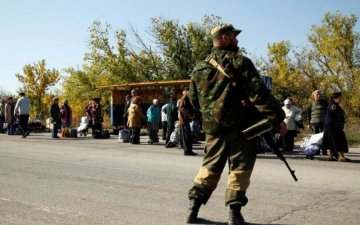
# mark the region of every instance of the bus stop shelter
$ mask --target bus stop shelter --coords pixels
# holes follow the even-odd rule
[[[118,127],[124,124],[123,119],[123,115],[125,103],[125,95],[131,95],[131,90],[134,89],[137,91],[138,96],[142,97],[143,101],[143,105],[142,107],[145,114],[147,108],[152,104],[153,99],[159,99],[162,105],[168,101],[169,97],[174,95],[179,99],[182,95],[182,91],[184,87],[188,87],[190,83],[190,80],[169,80],[165,81],[143,82],[133,83],[129,83],[116,85],[112,85],[98,86],[97,88],[111,89],[111,102],[110,109],[111,125],[117,128]]]

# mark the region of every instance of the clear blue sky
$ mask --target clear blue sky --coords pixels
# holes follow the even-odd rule
[[[0,89],[8,92],[15,93],[21,85],[13,74],[22,73],[23,65],[35,63],[44,58],[47,62],[47,67],[60,70],[64,68],[82,66],[84,54],[87,50],[87,43],[89,35],[88,28],[95,20],[108,23],[116,30],[121,29],[127,30],[132,24],[140,33],[150,26],[150,18],[160,16],[170,19],[177,19],[182,25],[191,22],[199,22],[205,14],[213,14],[222,17],[224,22],[231,23],[244,31],[239,36],[239,45],[246,48],[250,55],[261,56],[267,55],[267,44],[283,40],[289,40],[294,46],[303,47],[307,45],[307,38],[312,24],[320,24],[324,13],[339,11],[343,14],[349,15],[352,13],[360,17],[360,0],[354,0],[251,0],[179,0],[175,1],[167,0],[1,0],[0,5]],[[360,30],[359,21],[356,30]]]

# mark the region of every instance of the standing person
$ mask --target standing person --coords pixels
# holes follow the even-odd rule
[[[14,112],[15,106],[13,101],[13,97],[9,97],[5,106],[5,121],[8,125],[7,129],[8,135],[13,135],[15,132],[14,126],[15,120]]]
[[[127,124],[128,122],[128,110],[131,104],[131,97],[130,95],[126,95],[125,98],[124,108],[123,113],[123,121],[125,128],[128,128]]]
[[[138,97],[138,94],[136,90],[134,89],[132,89],[131,92],[131,100],[130,98],[131,102],[132,104],[132,102],[137,95]]]
[[[181,138],[180,142],[184,150],[184,155],[189,156],[193,156],[197,155],[196,153],[192,151],[192,134],[190,126],[190,122],[191,122],[194,116],[194,109],[190,101],[189,96],[189,90],[190,89],[186,88],[183,91],[183,95],[178,102],[179,117],[180,131],[180,138]]]
[[[167,126],[167,116],[165,112],[164,111],[165,107],[169,104],[167,103],[163,105],[161,109],[161,115],[162,131],[162,140],[166,140]]]
[[[58,132],[59,126],[61,123],[61,116],[59,104],[59,99],[58,97],[54,97],[53,102],[52,106],[51,104],[50,112],[51,122],[53,125],[52,138],[56,139],[60,137],[58,137]]]
[[[342,92],[336,92],[332,94],[331,99],[328,105],[327,111],[324,128],[323,145],[323,149],[328,151],[328,161],[335,161],[334,157],[338,157],[338,162],[347,162],[351,159],[346,158],[344,154],[348,152],[348,145],[346,137],[344,132],[345,118],[345,113],[341,107],[340,104],[342,96]]]
[[[177,100],[175,95],[170,98],[170,102],[167,105],[162,111],[166,114],[167,120],[167,129],[166,138],[165,147],[172,147],[174,146],[169,146],[170,138],[172,132],[174,131],[175,127],[175,123],[178,119],[178,111],[176,103]]]
[[[88,128],[93,128],[93,110],[94,104],[95,104],[93,100],[92,100],[88,102],[88,105],[86,105],[85,110],[86,116],[88,119]]]
[[[1,99],[0,102],[0,133],[3,133],[3,128],[5,121],[5,99]]]
[[[102,124],[103,122],[103,118],[101,102],[101,97],[97,97],[93,99],[92,115],[93,115],[93,127],[92,132],[93,130],[93,135],[100,135],[102,132],[103,128]],[[95,134],[96,133],[98,134]]]
[[[294,145],[294,139],[297,135],[297,131],[296,118],[297,117],[302,114],[302,110],[299,108],[293,105],[290,99],[286,99],[284,102],[284,106],[282,108],[285,113],[285,117],[284,122],[286,123],[287,127],[287,131],[283,138],[284,140],[284,151],[288,151],[289,152],[293,151]]]
[[[130,143],[135,144],[140,144],[140,130],[146,120],[146,118],[141,109],[142,99],[140,96],[135,96],[128,110],[129,115],[128,122],[128,127],[132,130],[130,139]]]
[[[324,127],[324,123],[327,110],[327,102],[322,98],[322,94],[320,90],[315,90],[312,94],[314,100],[309,106],[307,110],[308,126],[308,127],[312,129],[313,133],[315,134],[323,132]]]
[[[22,138],[26,138],[29,134],[28,128],[28,124],[30,109],[30,101],[26,96],[24,92],[22,92],[18,95],[21,97],[17,100],[15,107],[14,112],[15,117],[17,114],[19,117],[19,129],[21,130],[22,134]]]
[[[153,103],[148,109],[147,112],[147,120],[149,128],[149,141],[155,143],[159,142],[158,134],[160,121],[161,121],[161,109],[159,105],[159,100],[154,98]]]
[[[197,64],[192,73],[190,88],[190,98],[195,108],[200,109],[202,113],[203,127],[206,134],[205,148],[206,152],[200,169],[188,194],[190,201],[186,222],[193,223],[197,221],[198,210],[202,204],[206,204],[216,187],[227,161],[229,168],[227,187],[225,198],[225,204],[230,207],[228,221],[229,225],[245,224],[240,208],[247,204],[246,191],[250,183],[250,178],[255,162],[258,142],[256,138],[247,141],[242,131],[260,120],[256,106],[263,112],[260,116],[267,116],[272,122],[274,127],[278,128],[278,132],[283,135],[286,131],[286,126],[283,121],[284,113],[281,107],[270,93],[251,60],[240,53],[237,44],[237,36],[241,31],[228,24],[222,24],[213,28],[211,32],[214,46],[210,55],[216,62],[216,66],[205,60]],[[220,67],[225,69],[226,74],[219,71]]]
[[[70,128],[72,121],[72,110],[68,103],[68,101],[69,100],[65,99],[60,107],[61,121],[61,128]]]

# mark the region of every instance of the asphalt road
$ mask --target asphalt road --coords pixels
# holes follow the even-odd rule
[[[188,205],[187,192],[192,184],[192,180],[201,164],[203,152],[200,145],[195,146],[195,151],[201,155],[195,157],[183,156],[182,151],[177,149],[166,149],[161,145],[146,145],[146,137],[142,137],[142,145],[118,143],[116,137],[105,140],[96,140],[89,137],[84,138],[52,140],[49,134],[31,134],[27,139],[0,134],[0,224],[8,225],[79,224],[110,225],[114,224],[125,225],[169,225],[183,224]],[[327,162],[322,155],[311,161],[306,159],[300,152],[287,156],[289,164],[295,169],[299,182],[294,182],[283,163],[270,154],[259,155],[252,177],[252,182],[248,190],[249,203],[243,210],[244,217],[251,224],[319,224],[334,225],[360,224],[360,148],[352,148],[348,155],[353,161],[349,163]],[[226,184],[226,172],[225,170],[218,186],[207,205],[202,207],[199,215],[201,224],[226,224],[227,209],[224,205],[224,196]]]

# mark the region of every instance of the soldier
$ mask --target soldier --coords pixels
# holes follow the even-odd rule
[[[192,74],[190,89],[190,98],[194,107],[201,110],[203,118],[203,127],[206,134],[205,146],[206,154],[198,173],[194,179],[194,183],[188,193],[190,204],[186,220],[187,223],[196,223],[198,211],[202,204],[206,204],[212,193],[216,187],[227,160],[229,166],[228,181],[225,199],[225,205],[230,207],[228,224],[237,225],[245,223],[240,210],[247,202],[246,191],[250,183],[250,178],[255,162],[258,145],[258,139],[247,140],[241,131],[265,117],[270,119],[282,136],[286,131],[286,126],[283,120],[285,116],[280,104],[273,97],[260,77],[251,60],[241,54],[237,46],[237,36],[241,31],[228,24],[223,24],[213,28],[211,32],[214,47],[209,57],[196,66]],[[210,57],[214,59],[217,65],[208,62]],[[220,71],[220,67],[224,69],[224,73]]]

